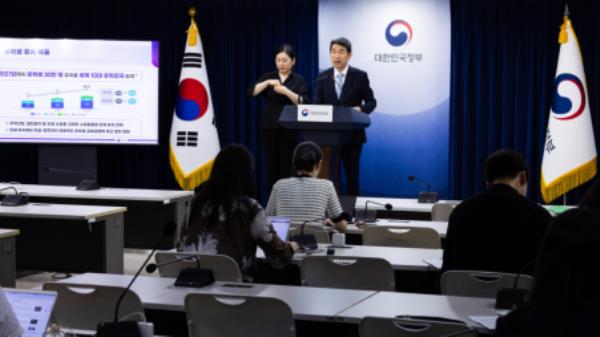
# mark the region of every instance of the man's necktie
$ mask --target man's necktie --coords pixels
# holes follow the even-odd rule
[[[344,74],[342,73],[340,73],[336,75],[335,86],[336,93],[338,98],[339,99],[341,95],[342,89],[344,82]]]

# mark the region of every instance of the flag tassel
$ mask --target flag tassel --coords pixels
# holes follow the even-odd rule
[[[170,164],[176,180],[181,188],[185,190],[192,190],[199,185],[204,182],[209,178],[212,168],[215,159],[208,161],[201,166],[197,168],[193,171],[186,175],[178,162],[176,157],[172,148],[169,150]]]
[[[556,199],[570,190],[592,179],[597,174],[597,158],[595,157],[594,159],[564,174],[549,184],[546,184],[542,171],[541,184],[541,191],[544,201],[548,203]]]

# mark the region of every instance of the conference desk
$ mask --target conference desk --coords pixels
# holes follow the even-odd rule
[[[433,261],[441,261],[443,256],[443,249],[437,249],[408,248],[394,247],[372,246],[356,245],[346,245],[345,248],[336,248],[333,256],[342,257],[376,257],[381,258],[389,262],[395,271],[435,271],[439,268],[435,268]],[[294,263],[301,263],[303,258],[310,255],[315,256],[325,256],[329,244],[318,244],[318,249],[315,251],[301,252],[294,254],[293,259]]]
[[[431,215],[432,209],[434,204],[430,203],[418,203],[418,199],[400,198],[368,197],[357,197],[355,205],[355,209],[364,210],[367,199],[368,200],[383,204],[389,203],[392,207],[392,211],[388,211],[382,206],[369,203],[368,209],[376,211],[377,218],[407,219],[416,220],[423,220],[427,221],[432,220]],[[563,206],[557,205],[542,205],[553,217],[568,209],[578,207],[574,205],[567,205]],[[461,200],[439,200],[438,203],[449,203],[456,204],[461,202]]]
[[[463,320],[469,326],[482,331],[487,331],[481,326],[467,318],[471,315],[493,315],[497,314],[493,309],[494,299],[469,298],[452,296],[386,292],[325,288],[240,283],[220,282],[201,288],[175,287],[173,278],[167,278],[140,276],[131,288],[140,298],[146,310],[169,312],[184,312],[184,299],[187,294],[196,293],[219,295],[270,297],[280,299],[289,305],[296,320],[335,323],[349,323],[355,326],[365,316],[394,317],[398,315],[422,315]],[[87,273],[59,281],[61,283],[87,284],[126,287],[133,276]],[[169,333],[161,330],[160,334]]]
[[[379,292],[373,296],[371,296],[336,315],[336,320],[342,322],[358,324],[361,319],[368,316],[386,318],[394,318],[398,316],[409,316],[436,317],[459,320],[476,329],[481,333],[489,333],[493,332],[489,330],[471,320],[471,316],[497,316],[506,312],[505,310],[497,311],[494,307],[495,303],[495,299],[491,298],[484,298],[404,293],[390,292]]]
[[[20,192],[25,192],[29,194],[32,201],[55,203],[115,206],[123,206],[128,208],[124,218],[125,228],[125,247],[133,248],[152,249],[162,234],[166,223],[175,222],[180,230],[186,220],[194,193],[191,191],[114,188],[104,187],[98,190],[86,191],[79,191],[73,186],[38,185],[30,184],[0,184],[0,188],[11,186],[16,188]],[[174,247],[176,235],[164,239],[160,249],[170,249]],[[9,194],[13,191],[4,191],[3,194]]]
[[[432,209],[434,204],[430,203],[418,203],[418,199],[404,198],[394,198],[372,197],[366,197],[362,196],[357,198],[355,204],[355,209],[362,210],[366,209],[366,201],[368,200],[383,204],[390,204],[393,208],[389,211],[382,206],[370,203],[368,205],[368,210],[375,210],[378,218],[389,218],[402,219],[421,220],[428,221],[432,220],[431,215]],[[461,201],[451,200],[439,200],[438,203],[451,203],[455,204]]]
[[[415,220],[393,219],[377,219],[376,223],[371,223],[367,224],[367,227],[376,226],[404,227],[432,228],[439,234],[442,239],[446,237],[448,222],[444,221],[421,221]],[[365,228],[360,228],[353,224],[349,224],[346,233],[349,234],[356,234],[361,235]]]
[[[147,276],[141,276],[133,283],[132,290],[140,297],[145,309],[172,311],[184,311],[184,299],[187,294],[196,293],[219,295],[232,295],[277,298],[288,304],[292,310],[295,318],[299,320],[322,321],[333,321],[336,314],[369,297],[375,295],[375,291],[337,289],[278,285],[222,282],[218,281],[202,288],[180,287],[174,286],[175,278],[167,278]],[[86,273],[62,280],[57,283],[68,283],[126,287],[133,276],[123,275]]]
[[[15,237],[19,234],[19,230],[13,229],[0,229],[0,287],[16,287],[16,256]]]
[[[31,203],[26,205],[13,207],[0,207],[0,227],[18,230],[20,234],[16,239],[16,244],[19,249],[19,253],[16,257],[16,267],[20,270],[53,271],[70,272],[85,272],[89,271],[100,272],[123,273],[123,214],[127,209],[124,207],[91,206],[36,203]]]

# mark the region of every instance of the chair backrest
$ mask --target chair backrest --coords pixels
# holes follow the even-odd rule
[[[202,337],[206,336],[217,337],[295,337],[295,323],[291,309],[285,302],[274,298],[211,295],[207,294],[188,294],[185,298],[185,308],[188,325],[188,336],[193,337]]]
[[[438,232],[431,228],[416,227],[400,226],[369,226],[364,229],[362,236],[364,245],[420,248],[441,249],[441,240]]]
[[[456,321],[451,322],[446,320],[437,320],[434,318],[423,319],[403,318],[405,317],[391,318],[366,317],[361,320],[359,328],[359,337],[437,337],[456,334],[467,337],[476,337],[478,333],[468,327],[462,322]]]
[[[304,234],[311,234],[315,236],[317,243],[322,243],[326,244],[331,242],[330,236],[330,232],[324,226],[320,225],[306,224],[304,228]],[[290,229],[288,238],[290,239],[295,235],[300,234],[300,224]]]
[[[431,212],[432,221],[448,221],[450,215],[454,209],[458,204],[458,202],[449,202],[439,203],[440,202],[436,203],[432,206],[432,214]]]
[[[450,270],[443,273],[441,277],[441,293],[447,295],[496,298],[498,289],[503,288],[512,288],[517,274],[493,272],[481,271],[459,270]],[[522,289],[529,289],[533,282],[534,278],[528,275],[520,274],[518,281],[517,288]]]
[[[43,290],[57,291],[57,299],[52,316],[52,322],[66,328],[86,330],[96,330],[98,323],[103,322],[112,322],[114,319],[114,313],[117,301],[124,288],[107,286],[72,284],[66,283],[44,283]],[[119,320],[142,321],[146,320],[140,298],[133,291],[128,290],[121,303],[118,316]]]
[[[369,290],[395,291],[395,280],[393,268],[389,262],[380,258],[354,257],[320,256],[307,256],[302,260],[301,267],[301,273],[302,285],[307,286],[337,288]]]
[[[224,255],[214,255],[185,252],[156,252],[155,259],[158,266],[159,275],[162,277],[177,277],[182,269],[187,268],[193,268],[198,267],[212,270],[216,281],[221,281],[242,282],[242,275],[238,265],[235,260],[228,256]],[[168,264],[164,264],[185,257],[189,255],[189,259],[187,259]]]

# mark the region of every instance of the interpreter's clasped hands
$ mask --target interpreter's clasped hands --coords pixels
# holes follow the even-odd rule
[[[278,93],[283,95],[284,94],[287,92],[288,88],[278,82],[278,84],[276,85],[274,85],[273,90]]]

